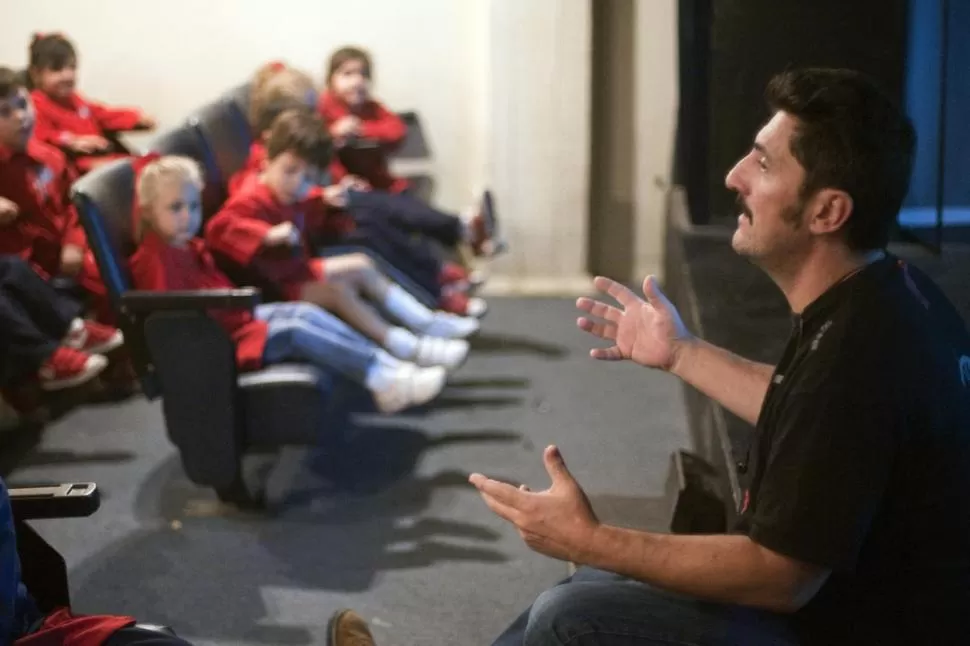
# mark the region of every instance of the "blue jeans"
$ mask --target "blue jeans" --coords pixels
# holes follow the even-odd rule
[[[763,611],[700,601],[664,592],[645,584],[612,573],[581,567],[576,574],[540,595],[531,608],[527,610],[493,643],[497,646],[592,646],[653,646],[658,645],[699,646],[795,646],[798,642],[790,632],[784,617]]]
[[[462,235],[462,223],[459,217],[438,210],[418,199],[406,194],[393,194],[380,191],[373,190],[364,192],[348,191],[349,207],[352,212],[358,209],[376,213],[403,230],[423,235],[436,240],[446,247],[454,247],[460,242]]]
[[[302,302],[265,303],[256,307],[254,313],[256,318],[268,323],[268,333],[263,355],[264,363],[270,364],[288,361],[306,362],[320,367],[329,368],[357,383],[363,383],[367,370],[377,359],[377,346],[331,314],[312,304]]]

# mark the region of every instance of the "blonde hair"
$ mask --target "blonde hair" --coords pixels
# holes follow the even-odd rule
[[[204,186],[203,174],[200,165],[195,160],[188,157],[175,155],[167,155],[150,162],[139,172],[136,183],[136,206],[139,216],[136,224],[135,239],[140,243],[146,231],[151,229],[153,223],[150,214],[154,205],[157,200],[163,183],[172,180],[191,184],[201,192]]]
[[[268,105],[293,100],[306,104],[308,97],[317,95],[317,89],[311,77],[303,71],[288,67],[274,73],[259,86],[254,86],[251,96],[248,116],[251,128],[257,130],[262,119],[262,113]],[[261,132],[253,132],[258,137]]]
[[[284,62],[278,60],[265,63],[258,68],[254,74],[251,84],[251,93],[254,95],[259,92],[264,85],[274,76],[284,70],[288,69],[288,65]]]

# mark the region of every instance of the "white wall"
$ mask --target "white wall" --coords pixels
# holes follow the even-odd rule
[[[418,111],[433,155],[429,163],[417,165],[436,179],[435,203],[457,210],[484,184],[494,186],[512,251],[494,266],[506,279],[491,284],[522,291],[560,291],[582,288],[586,279],[590,145],[590,93],[607,79],[591,79],[591,2],[604,0],[335,0],[167,0],[160,2],[121,0],[33,0],[26,2],[1,1],[5,6],[0,63],[23,67],[30,34],[35,31],[63,31],[73,39],[80,52],[81,91],[100,101],[139,105],[158,118],[162,128],[177,124],[195,108],[248,77],[259,64],[279,57],[320,77],[330,51],[348,42],[368,47],[375,58],[377,95],[394,108]],[[636,0],[636,129],[630,136],[636,139],[636,268],[641,275],[659,268],[662,254],[663,183],[669,180],[676,98],[676,0]]]
[[[670,187],[678,101],[678,43],[677,0],[637,0],[635,52],[636,70],[635,110],[636,183],[636,226],[634,262],[634,271],[637,278],[652,274],[660,275],[663,264],[666,194]]]
[[[82,93],[103,101],[139,105],[158,118],[162,128],[179,123],[191,110],[228,88],[247,79],[259,64],[280,57],[322,79],[326,59],[332,50],[343,44],[360,44],[372,51],[375,61],[376,93],[394,109],[415,109],[423,121],[433,158],[427,170],[436,178],[438,203],[454,209],[466,204],[481,177],[483,129],[481,101],[484,94],[484,26],[481,18],[488,0],[369,0],[365,2],[341,0],[167,0],[160,2],[121,0],[35,0],[17,3],[4,12],[3,37],[0,41],[0,63],[20,67],[26,65],[29,36],[33,31],[63,31],[79,49]]]

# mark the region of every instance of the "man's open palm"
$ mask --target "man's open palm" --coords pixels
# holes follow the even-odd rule
[[[619,303],[617,307],[589,298],[579,298],[576,306],[597,319],[581,317],[576,321],[580,328],[593,335],[613,343],[611,347],[594,349],[589,353],[593,358],[604,360],[631,360],[643,366],[668,370],[674,363],[680,342],[689,339],[690,335],[683,323],[678,312],[659,288],[653,276],[645,278],[643,285],[644,300],[622,284],[604,277],[597,277],[593,283],[599,291],[607,293]]]

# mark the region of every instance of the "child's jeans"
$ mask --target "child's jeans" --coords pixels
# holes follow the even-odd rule
[[[268,333],[263,358],[266,364],[294,361],[310,363],[317,366],[331,369],[357,383],[363,384],[368,369],[377,359],[377,346],[331,314],[312,304],[302,302],[265,303],[256,307],[254,313],[256,318],[268,323]]]

